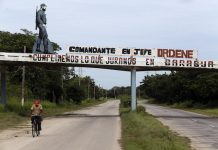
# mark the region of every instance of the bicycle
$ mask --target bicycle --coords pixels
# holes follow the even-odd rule
[[[39,126],[38,120],[39,121],[37,117],[35,117],[33,118],[32,127],[32,135],[33,137],[38,136],[40,135]]]

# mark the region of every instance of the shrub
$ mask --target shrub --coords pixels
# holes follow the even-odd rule
[[[84,97],[85,93],[84,89],[83,89],[80,87],[78,87],[72,86],[68,88],[67,91],[67,99],[70,100],[71,100],[77,104],[80,104],[81,102],[85,97],[85,95]]]
[[[184,108],[188,108],[193,107],[193,102],[191,100],[187,100],[182,102],[176,103],[174,105],[175,107]]]
[[[18,99],[14,98],[10,98],[7,104],[5,105],[4,110],[6,111],[13,112],[17,113],[22,116],[29,116],[30,114],[30,109],[33,103],[33,100],[30,101],[30,100],[25,101],[24,106],[22,107],[20,102],[16,100]],[[42,103],[43,108],[47,109],[48,108],[55,108],[56,106],[56,104],[54,103],[52,103],[48,101],[41,101],[41,105]],[[1,107],[0,110],[1,112]]]
[[[146,110],[145,107],[144,107],[140,105],[141,106],[137,106],[136,111],[139,113],[143,112],[144,114]]]
[[[41,103],[43,108],[55,108],[57,105],[54,103],[47,101],[42,101]]]
[[[131,106],[131,97],[128,95],[124,95],[120,96],[120,102],[121,100],[120,106],[124,108],[127,108]]]
[[[102,97],[100,97],[99,100],[101,101],[108,100],[106,98]]]
[[[0,104],[0,112],[3,112],[4,110],[4,106]]]

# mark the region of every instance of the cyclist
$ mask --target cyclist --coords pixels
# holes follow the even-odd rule
[[[39,132],[41,129],[41,123],[42,119],[41,115],[42,111],[43,111],[42,106],[40,103],[40,100],[36,99],[38,100],[34,100],[34,103],[31,108],[31,121],[33,124],[33,120],[36,119],[38,123],[39,127]]]

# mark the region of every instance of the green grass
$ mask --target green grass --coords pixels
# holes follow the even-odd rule
[[[182,109],[183,110],[197,113],[209,116],[214,117],[218,117],[218,108],[200,108],[202,109],[198,108],[179,108],[177,109]],[[175,106],[174,108],[176,108]]]
[[[218,117],[218,108],[207,108],[206,106],[202,107],[203,106],[199,107],[198,104],[196,107],[195,105],[193,106],[189,103],[191,103],[190,101],[186,101],[181,103],[176,103],[172,105],[169,105],[161,103],[161,104],[157,102],[157,101],[153,99],[148,99],[150,100],[146,103],[161,105],[162,106],[173,108],[179,109],[192,112],[198,113],[200,114],[209,116],[214,117]]]
[[[78,110],[81,109],[88,107],[89,107],[100,104],[104,102],[106,102],[106,100],[83,100],[81,104],[77,104],[67,103],[60,105],[56,105],[55,107],[49,108],[45,108],[44,106],[44,110],[43,115],[46,117],[57,115],[65,112]]]
[[[24,107],[21,107],[20,104],[13,100],[11,100],[4,108],[1,104],[0,107],[0,130],[2,130],[16,126],[24,123],[30,119],[30,108],[32,104],[32,102],[25,102],[25,103]],[[58,105],[51,103],[47,101],[42,102],[43,110],[43,117],[49,117],[64,113],[65,112],[74,111],[80,109],[81,109],[99,104],[100,104],[106,101],[107,100],[83,100],[81,104],[77,104],[69,103],[65,102],[64,104]]]
[[[0,131],[4,129],[11,128],[9,127],[14,127],[14,126],[22,123],[26,121],[28,119],[25,117],[19,116],[19,115],[13,112],[6,112],[8,113],[4,112],[0,112]]]
[[[191,106],[186,106],[188,105],[186,101],[185,103],[177,104],[177,103],[172,105],[162,104],[156,104],[159,105],[167,107],[179,109],[187,111],[194,112],[200,114],[209,116],[214,117],[218,117],[218,108],[209,108],[205,106],[206,107]]]
[[[121,143],[124,150],[190,150],[190,141],[186,138],[178,136],[177,134],[170,131],[167,127],[163,126],[160,122],[150,115],[146,113],[142,112],[139,113],[135,112],[131,112],[127,110],[129,109],[121,109],[122,131],[122,138]]]

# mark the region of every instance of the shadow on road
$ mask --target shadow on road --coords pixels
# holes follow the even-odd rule
[[[77,114],[71,113],[73,114],[63,114],[54,116],[54,118],[113,118],[120,117],[120,115],[97,115],[85,114],[81,114],[75,113]]]
[[[164,115],[156,115],[153,117],[158,118],[170,118],[185,119],[201,119],[214,120],[218,120],[218,117],[210,117],[204,116],[206,117],[202,116],[178,116]]]

